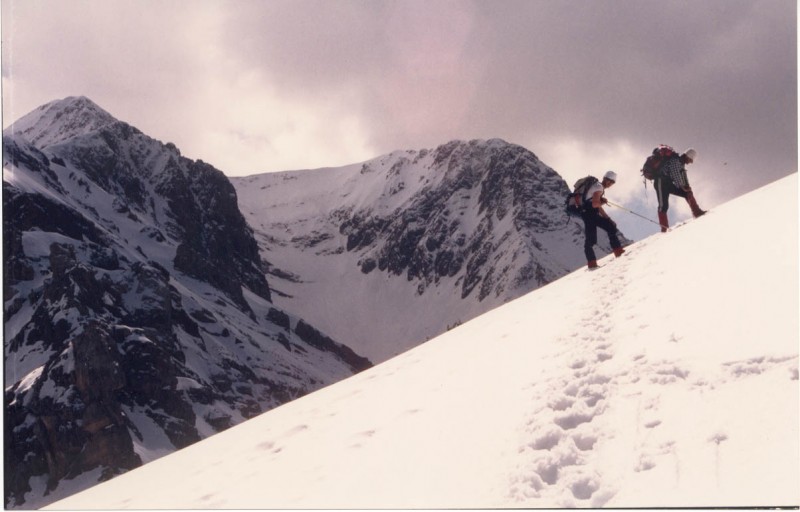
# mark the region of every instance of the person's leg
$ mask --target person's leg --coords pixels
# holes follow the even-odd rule
[[[669,226],[667,211],[669,207],[669,191],[667,187],[667,180],[663,178],[656,178],[653,185],[656,192],[656,196],[658,201],[658,218],[662,233],[667,231]]]
[[[696,218],[706,213],[706,211],[702,210],[699,206],[697,202],[693,192],[686,194],[686,199],[691,209],[694,218]]]
[[[610,219],[598,216],[596,223],[597,227],[603,229],[608,235],[610,243],[612,248],[619,248],[621,244],[617,235],[617,228],[615,224]]]
[[[597,266],[596,257],[593,247],[597,242],[597,225],[596,220],[598,216],[593,212],[585,212],[582,216],[585,226],[585,237],[584,250],[589,268],[594,268]]]
[[[607,233],[611,247],[612,247],[614,255],[618,257],[622,255],[625,251],[622,247],[618,237],[616,224],[608,218],[598,217],[596,222],[598,227],[602,229]]]

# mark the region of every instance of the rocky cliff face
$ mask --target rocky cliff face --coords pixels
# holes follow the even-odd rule
[[[222,173],[205,163],[184,158],[173,144],[163,144],[107,114],[86,98],[70,98],[43,106],[5,131],[3,139],[5,432],[6,507],[38,507],[185,446],[285,402],[368,367],[371,363],[292,313],[274,305],[257,243],[237,205],[236,191]]]

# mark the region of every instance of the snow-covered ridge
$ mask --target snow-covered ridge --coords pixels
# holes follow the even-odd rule
[[[795,174],[726,204],[670,232],[635,243],[621,260],[605,259],[597,272],[581,270],[490,312],[370,370],[274,410],[194,446],[53,505],[53,509],[287,508],[656,507],[797,506],[800,502],[800,396],[798,392],[798,299],[797,178]],[[759,232],[758,243],[740,243],[744,234]]]

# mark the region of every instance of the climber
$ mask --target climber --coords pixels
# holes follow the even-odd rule
[[[593,247],[597,242],[597,227],[606,231],[615,256],[619,257],[625,252],[618,238],[616,223],[604,212],[603,205],[608,202],[604,197],[604,191],[615,184],[617,177],[616,172],[608,170],[601,181],[596,181],[590,185],[583,195],[583,202],[585,206],[580,214],[585,226],[585,240],[584,249],[590,271],[598,267],[597,260]]]
[[[699,207],[687,177],[685,166],[694,162],[697,154],[695,149],[690,148],[680,155],[676,152],[667,157],[661,165],[658,173],[654,175],[653,183],[658,201],[658,219],[661,226],[661,232],[666,232],[669,226],[667,211],[669,207],[669,198],[670,194],[685,198],[688,203],[695,218],[707,213]]]

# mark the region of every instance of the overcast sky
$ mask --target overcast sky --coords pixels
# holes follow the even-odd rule
[[[611,168],[621,174],[616,193],[629,199],[644,192],[638,170],[647,153],[660,142],[699,151],[689,174],[702,205],[709,207],[797,170],[797,16],[795,0],[384,0],[2,0],[2,40],[3,126],[49,100],[85,94],[113,115],[163,142],[174,142],[186,156],[209,162],[230,176],[356,163],[394,150],[432,148],[453,139],[500,138],[525,146],[569,180]]]

